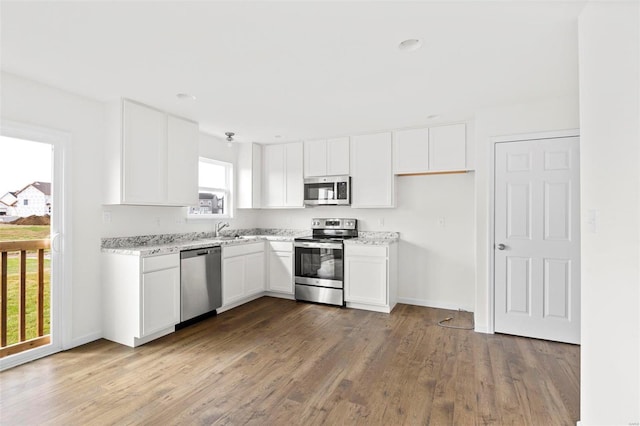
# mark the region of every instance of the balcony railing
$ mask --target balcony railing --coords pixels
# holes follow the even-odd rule
[[[49,284],[50,280],[45,276],[45,253],[50,247],[50,239],[41,240],[13,241],[0,241],[0,268],[1,272],[0,283],[0,358],[50,343],[50,335],[46,329],[50,319],[45,317],[45,284]],[[8,331],[9,305],[13,303],[9,294],[10,289],[17,298],[17,330],[12,327]],[[35,253],[37,272],[35,281],[31,276],[28,280],[27,265],[28,251],[30,260]],[[35,300],[35,329],[28,334],[27,311],[32,309]],[[19,279],[9,280],[9,259],[15,259],[11,264],[18,263]],[[30,303],[27,298],[28,287],[37,294]],[[16,292],[14,286],[18,286]]]

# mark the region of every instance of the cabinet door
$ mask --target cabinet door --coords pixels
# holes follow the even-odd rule
[[[263,151],[263,207],[280,207],[284,206],[285,196],[285,168],[284,145],[265,145]]]
[[[349,175],[350,167],[349,163],[350,161],[350,150],[349,137],[337,138],[327,140],[327,164],[326,175]]]
[[[244,256],[245,260],[245,296],[248,296],[265,291],[265,271],[264,252],[260,252],[247,255]]]
[[[180,318],[180,273],[179,268],[171,268],[142,274],[141,293],[142,297],[141,306],[141,335],[136,337],[143,337],[167,328],[172,326],[178,323]]]
[[[345,301],[384,306],[387,305],[387,262],[386,258],[375,257],[345,256]]]
[[[259,208],[261,204],[261,189],[262,153],[262,149],[260,145],[252,143],[242,143],[238,145],[238,157],[236,170],[237,182],[237,208]]]
[[[304,188],[303,165],[303,143],[293,143],[285,145],[285,205],[287,207],[303,207],[304,203]]]
[[[269,266],[269,290],[273,291],[282,292],[289,294],[293,294],[293,257],[292,252],[270,251]]]
[[[245,274],[245,264],[244,255],[235,257],[223,259],[222,264],[222,293],[223,305],[228,305],[244,297],[245,292],[244,288]]]
[[[304,141],[304,176],[307,177],[327,176],[327,140],[317,140],[315,141]]]
[[[429,128],[412,129],[393,132],[394,160],[394,174],[424,173],[429,171]]]
[[[123,167],[122,186],[121,191],[123,203],[132,204],[162,204],[166,203],[167,165],[167,130],[166,117],[163,112],[135,103],[124,100],[123,105]]]
[[[172,116],[168,116],[167,126],[168,138],[168,181],[167,204],[183,206],[198,206],[198,169],[199,147],[199,129],[197,123]]]
[[[357,208],[393,207],[393,198],[394,184],[392,166],[392,146],[391,133],[380,133],[376,134],[352,137],[350,142],[351,154],[352,198],[352,207]]]
[[[429,167],[430,171],[453,171],[466,169],[466,128],[465,124],[434,127],[429,129]]]

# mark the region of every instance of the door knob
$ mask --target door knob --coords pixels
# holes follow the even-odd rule
[[[506,245],[501,243],[497,245],[497,249],[500,250],[505,250],[506,246]]]

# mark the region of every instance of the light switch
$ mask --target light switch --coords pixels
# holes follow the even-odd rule
[[[445,226],[445,217],[439,217],[437,222],[439,227],[444,228]]]
[[[587,210],[586,220],[586,224],[587,230],[591,233],[597,233],[598,224],[599,220],[599,211],[594,209],[589,209],[591,210]]]

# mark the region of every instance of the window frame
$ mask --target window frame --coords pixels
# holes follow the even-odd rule
[[[187,207],[187,217],[189,220],[194,219],[200,220],[207,219],[228,219],[233,218],[234,210],[233,178],[234,172],[234,164],[230,162],[218,160],[211,158],[199,156],[198,161],[198,168],[201,162],[222,166],[225,170],[225,177],[227,188],[217,188],[200,186],[200,182],[198,182],[198,193],[203,192],[220,192],[224,193],[225,201],[224,203],[226,212],[222,214],[200,214],[192,213],[191,209],[197,206],[191,206]]]

